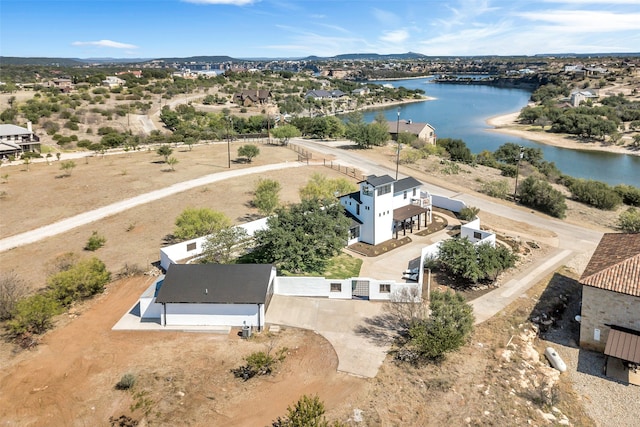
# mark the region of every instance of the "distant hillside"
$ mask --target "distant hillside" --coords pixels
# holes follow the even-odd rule
[[[84,65],[86,63],[77,59],[65,58],[32,57],[10,57],[0,56],[0,64],[5,65],[28,65],[51,66],[71,67]]]
[[[173,62],[181,63],[188,62],[209,63],[232,62],[238,62],[243,60],[238,59],[227,56],[193,56],[191,57],[183,57],[161,58],[157,58],[156,61]]]
[[[307,61],[332,60],[396,60],[419,59],[427,58],[427,56],[419,53],[407,52],[408,53],[396,54],[388,54],[384,55],[373,53],[359,53],[343,54],[330,57],[326,57],[310,56],[303,59]]]

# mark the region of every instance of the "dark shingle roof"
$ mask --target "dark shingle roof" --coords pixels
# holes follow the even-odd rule
[[[169,268],[163,283],[157,295],[156,302],[161,303],[230,303],[265,304],[269,282],[273,266],[268,264],[173,264]]]
[[[397,181],[394,185],[394,193],[397,193],[411,188],[423,186],[421,182],[412,177],[407,177]]]
[[[580,280],[580,284],[630,295],[640,296],[640,233],[633,234],[629,233],[605,233],[602,238]]]
[[[394,181],[394,179],[388,175],[379,176],[379,177],[375,175],[369,175],[365,180],[365,181],[375,187],[395,182]]]

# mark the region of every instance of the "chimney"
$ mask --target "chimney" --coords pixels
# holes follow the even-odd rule
[[[27,129],[29,132],[33,132],[32,129],[32,123],[33,122],[29,121],[27,123]]]

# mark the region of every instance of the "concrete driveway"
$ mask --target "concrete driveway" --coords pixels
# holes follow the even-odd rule
[[[374,326],[384,314],[385,302],[374,302],[358,300],[340,300],[324,298],[298,297],[274,295],[266,313],[266,322],[270,324],[284,325],[312,330],[318,333],[327,339],[335,349],[338,359],[338,370],[353,375],[369,378],[375,377],[387,354],[391,341],[390,335],[394,332],[388,329],[389,335],[381,333],[382,329],[378,326]]]

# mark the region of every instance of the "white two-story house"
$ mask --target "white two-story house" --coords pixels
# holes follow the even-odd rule
[[[415,225],[419,230],[421,226],[426,227],[431,220],[431,197],[429,193],[420,191],[422,184],[413,177],[404,178],[397,181],[388,175],[378,176],[372,175],[360,183],[360,190],[340,197],[340,202],[347,214],[352,220],[348,244],[360,242],[376,245],[397,237],[401,230],[405,235],[407,229],[412,231]]]

